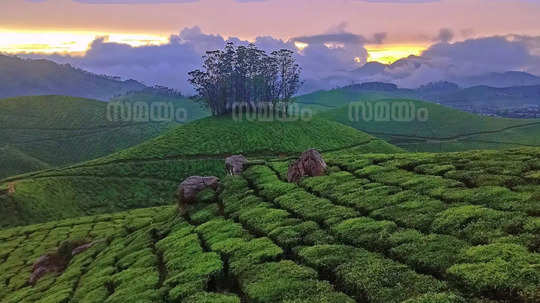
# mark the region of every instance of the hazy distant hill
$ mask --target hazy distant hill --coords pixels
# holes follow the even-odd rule
[[[503,109],[520,107],[533,104],[540,105],[540,85],[504,87],[477,86],[464,88],[453,82],[442,81],[438,82],[429,83],[416,89],[412,89],[400,88],[393,84],[380,82],[371,82],[346,86],[342,88],[325,91],[320,91],[310,94],[299,96],[296,100],[301,104],[309,104],[324,108],[335,108],[346,104],[350,102],[373,100],[387,98],[404,98],[421,100],[438,103],[464,110],[479,109],[488,107],[494,109]]]
[[[502,87],[521,86],[525,86],[540,85],[540,77],[524,72],[512,71],[501,73],[491,73],[475,76],[473,76],[457,80],[456,82],[460,85],[464,87],[479,86]]]
[[[17,57],[11,56],[0,55],[0,98],[21,96],[44,95],[64,95],[103,100],[107,100],[112,96],[146,88],[146,86],[134,80],[122,81],[116,78],[90,73],[67,64],[61,65],[48,60],[44,60],[22,59]]]
[[[485,86],[478,86],[447,92],[440,92],[436,94],[426,95],[421,96],[427,99],[451,106],[458,105],[467,105],[473,107],[482,107],[487,106],[509,108],[514,107],[518,107],[530,104],[540,105],[540,85],[534,85],[532,86],[520,86],[500,88]]]

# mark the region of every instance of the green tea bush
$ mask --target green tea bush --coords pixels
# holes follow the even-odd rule
[[[448,269],[448,275],[463,287],[478,295],[494,293],[501,298],[517,298],[526,302],[534,302],[538,300],[540,280],[540,273],[538,266],[540,259],[539,255],[528,252],[526,248],[518,245],[512,244],[497,243],[483,246],[472,247],[463,253],[466,263],[454,265]]]
[[[333,226],[332,227],[332,232],[340,239],[349,243],[372,250],[376,250],[383,251],[390,246],[389,238],[392,233],[397,230],[397,226],[394,222],[388,221],[377,221],[373,219],[365,217],[351,219],[347,220]]]
[[[396,205],[376,210],[370,213],[370,217],[373,217],[377,219],[392,220],[401,226],[418,229],[424,232],[428,232],[432,222],[437,214],[447,209],[447,205],[440,201],[427,198],[424,200],[422,199],[403,202]]]
[[[442,191],[437,194],[444,200],[451,202],[464,202],[477,205],[481,205],[499,210],[520,211],[531,213],[537,212],[538,201],[530,200],[530,194],[514,192],[504,187],[497,187],[490,186],[467,189],[457,189],[449,191]]]
[[[239,297],[233,294],[207,293],[209,292],[201,292],[196,294],[185,299],[183,302],[190,303],[240,303],[241,301]]]
[[[317,272],[312,269],[298,265],[290,261],[279,261],[281,262],[266,263],[254,266],[252,269],[243,273],[240,277],[242,289],[250,301],[263,303],[270,302],[305,302],[352,303],[355,301],[344,294],[335,291],[329,283],[318,280]]]
[[[450,164],[422,164],[422,165],[415,166],[414,171],[421,174],[436,175],[443,175],[447,172],[455,170],[455,166]]]
[[[519,233],[523,231],[523,227],[526,222],[524,214],[499,211],[475,205],[465,205],[467,206],[453,207],[448,209],[436,215],[435,219],[430,227],[433,232],[452,235],[466,239],[475,244],[486,244],[500,237],[510,234]]]
[[[448,268],[461,261],[461,251],[470,247],[466,242],[451,236],[431,234],[429,235],[421,236],[415,239],[412,239],[390,249],[390,253],[397,259],[422,272],[429,273],[438,276],[443,276]]]
[[[408,299],[417,297],[423,294],[443,291],[447,289],[446,283],[437,280],[431,277],[418,274],[411,270],[405,265],[382,258],[372,253],[369,257],[352,260],[351,262],[338,266],[335,270],[338,279],[338,283],[353,293],[358,300],[369,300],[369,302],[401,302]]]
[[[453,293],[429,293],[420,296],[416,298],[407,300],[402,303],[463,303],[468,302],[464,298]]]

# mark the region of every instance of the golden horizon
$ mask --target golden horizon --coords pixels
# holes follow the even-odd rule
[[[382,44],[378,45],[366,45],[366,49],[368,53],[368,62],[377,62],[385,64],[391,64],[401,59],[406,58],[412,55],[414,56],[418,56],[429,47],[429,45],[415,44]]]
[[[0,29],[0,52],[11,54],[23,53],[34,53],[49,54],[58,53],[62,54],[83,55],[89,48],[91,43],[97,38],[104,37],[106,41],[126,44],[134,47],[165,44],[169,41],[169,36],[164,36],[149,34],[125,33],[110,33],[90,31],[49,31],[45,32],[39,31],[16,31]]]
[[[46,54],[55,54],[84,55],[89,48],[92,42],[97,38],[104,37],[106,41],[125,44],[135,47],[151,45],[161,45],[169,42],[169,35],[146,34],[140,33],[111,33],[92,31],[45,31],[27,30],[17,31],[0,29],[0,53],[15,54],[27,54],[31,53]],[[367,62],[377,62],[385,64],[389,64],[412,55],[419,55],[430,46],[429,45],[411,44],[380,44],[376,45],[365,45],[368,55]],[[300,52],[309,45],[308,44],[295,41],[295,45]],[[358,62],[358,58],[353,59]]]

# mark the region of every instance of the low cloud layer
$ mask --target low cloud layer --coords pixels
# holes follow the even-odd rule
[[[40,58],[46,58],[61,63],[67,63],[95,73],[112,75],[139,80],[148,85],[158,84],[176,88],[190,94],[191,89],[187,81],[187,73],[194,69],[199,68],[205,51],[210,50],[221,49],[227,41],[231,41],[238,45],[246,45],[250,43],[234,37],[227,39],[219,35],[212,35],[204,33],[197,27],[183,29],[180,34],[171,36],[169,43],[158,46],[133,47],[123,44],[107,42],[106,38],[99,38],[94,41],[84,56],[30,54],[25,57]],[[271,37],[258,37],[254,43],[259,47],[268,51],[285,48],[297,51],[295,41],[305,41],[310,44],[297,55],[298,62],[302,66],[304,79],[309,82],[315,82],[330,76],[337,72],[345,72],[360,66],[364,63],[367,57],[367,53],[363,45],[365,38],[342,31],[323,35],[300,37],[285,41]],[[335,43],[335,46],[324,45],[328,43]],[[318,84],[310,86],[319,88]]]
[[[465,78],[495,72],[520,71],[540,75],[540,57],[536,55],[535,43],[540,43],[540,37],[527,37],[498,36],[468,40],[451,44],[445,41],[432,46],[419,57],[412,57],[398,61],[385,70],[385,75],[389,81],[408,87],[414,87],[428,82],[445,80],[458,82],[463,82]]]
[[[416,87],[429,82],[445,80],[460,82],[463,78],[492,72],[523,71],[540,75],[540,37],[516,36],[502,36],[472,39],[461,42],[450,43],[454,36],[451,31],[442,29],[436,39],[437,43],[432,46],[420,56],[402,59],[391,65],[371,64],[365,65],[368,55],[364,43],[383,43],[386,37],[386,33],[380,33],[368,38],[345,31],[346,23],[319,35],[298,37],[285,41],[268,36],[256,38],[255,45],[268,51],[284,48],[297,51],[297,59],[303,70],[304,92],[370,81],[392,82],[404,87]],[[206,50],[221,49],[227,41],[232,41],[239,45],[249,43],[237,38],[226,39],[219,35],[205,34],[197,27],[183,29],[178,35],[171,36],[169,43],[157,46],[132,47],[128,45],[109,42],[104,38],[96,39],[84,56],[30,54],[25,57],[52,59],[60,63],[68,63],[92,72],[136,79],[148,85],[162,85],[179,89],[188,94],[193,91],[187,81],[189,71],[200,67],[201,59]],[[300,42],[308,44],[304,49],[298,50],[294,44]]]

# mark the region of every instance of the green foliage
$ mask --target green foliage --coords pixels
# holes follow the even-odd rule
[[[445,191],[440,194],[441,198],[450,202],[459,201],[463,201],[472,204],[484,205],[488,207],[501,210],[522,211],[533,214],[538,212],[538,201],[534,201],[529,193],[516,193],[505,187],[499,187],[488,186],[484,187],[479,187],[468,189],[456,189],[452,191]]]
[[[420,236],[390,249],[390,253],[400,260],[418,270],[440,276],[444,275],[447,269],[460,261],[460,254],[462,250],[470,246],[465,241],[459,240],[452,236],[433,234],[425,236]]]
[[[14,147],[9,145],[4,145],[6,146],[0,147],[0,167],[2,167],[2,173],[0,174],[0,178],[4,178],[9,176],[26,173],[31,171],[35,171],[47,169],[51,167],[49,164],[42,161],[25,153]]]
[[[332,227],[332,231],[341,239],[343,239],[349,243],[363,247],[367,247],[371,250],[383,250],[389,247],[389,238],[392,233],[397,230],[397,226],[394,222],[388,221],[377,221],[373,219],[365,217],[361,217],[343,221],[343,222]]]
[[[207,293],[209,292],[201,292],[187,298],[182,302],[191,303],[239,303],[241,302],[239,297],[235,295],[231,294]]]
[[[402,226],[413,228],[426,232],[429,231],[431,223],[436,215],[446,209],[447,207],[443,202],[436,200],[419,198],[418,200],[405,201],[393,206],[391,206],[375,210],[369,215],[379,219],[392,220]]]
[[[405,301],[402,303],[463,303],[467,302],[465,299],[455,294],[451,293],[430,293],[418,297],[416,298]]]
[[[222,115],[235,110],[235,106],[241,107],[258,106],[264,102],[268,102],[267,106],[274,110],[276,106],[287,106],[291,99],[298,91],[301,85],[300,78],[301,69],[295,61],[294,52],[287,49],[275,50],[268,54],[253,44],[235,47],[234,42],[228,42],[223,50],[208,51],[203,58],[203,71],[197,70],[189,72],[189,81],[193,86],[202,102],[209,108],[213,115]]]
[[[258,157],[266,157],[284,154],[297,154],[309,148],[317,148],[322,151],[329,150],[337,150],[370,142],[372,137],[334,122],[318,119],[307,121],[285,122],[236,121],[229,117],[216,117],[199,120],[176,128],[156,138],[139,145],[99,159],[58,169],[52,169],[6,179],[0,184],[2,188],[15,183],[15,194],[7,196],[0,194],[0,226],[12,226],[35,223],[51,220],[123,210],[139,207],[148,207],[174,203],[175,187],[184,179],[192,175],[212,175],[223,177],[225,173],[224,158],[229,155],[241,153],[247,156]],[[277,196],[290,191],[292,185],[285,183],[268,183],[263,190],[267,194]],[[380,152],[392,151],[381,146]],[[48,201],[57,201],[54,205]],[[54,190],[62,187],[62,191]]]
[[[170,127],[172,123],[164,123],[111,121],[107,119],[107,103],[95,100],[61,96],[36,96],[32,97],[19,97],[0,100],[0,142],[2,142],[0,157],[0,163],[3,169],[0,173],[0,179],[10,176],[55,166],[65,165],[97,158],[133,146],[158,135]]]
[[[467,239],[473,243],[478,244],[483,244],[488,243],[497,238],[509,234],[518,234],[523,232],[523,226],[526,220],[524,215],[519,213],[512,213],[499,211],[479,206],[471,205],[456,207],[450,208],[438,214],[433,222],[431,229],[435,232],[449,234],[453,234]]]
[[[411,270],[407,266],[385,259],[373,254],[339,266],[335,270],[339,283],[354,293],[356,298],[368,300],[371,302],[400,302],[407,299],[416,297],[426,293],[443,291],[447,288],[446,284],[428,276],[420,275]]]
[[[331,120],[339,122],[365,132],[372,133],[378,137],[412,152],[446,152],[485,149],[505,149],[526,144],[539,146],[538,134],[540,129],[538,125],[529,125],[532,121],[520,119],[511,119],[482,116],[460,111],[434,103],[408,99],[398,99],[390,95],[386,96],[377,91],[371,96],[365,96],[365,92],[344,89],[332,90],[334,91],[316,93],[298,98],[298,102],[304,102],[309,99],[309,104],[317,104],[316,109],[325,111],[318,116]],[[405,122],[391,119],[373,120],[373,114],[368,108],[375,108],[375,104],[402,104],[413,109],[412,121]],[[416,109],[425,108],[429,116],[424,122],[416,117]],[[355,116],[355,105],[360,109],[358,119]],[[363,118],[362,107],[367,110],[367,119]],[[361,102],[350,104],[351,100]]]
[[[288,161],[261,161],[250,166],[243,176],[225,177],[218,198],[213,191],[199,194],[200,203],[193,206],[188,219],[179,217],[174,206],[139,209],[117,213],[112,212],[146,200],[152,206],[157,196],[155,191],[121,191],[114,183],[101,185],[104,193],[99,202],[115,201],[109,213],[0,230],[0,284],[0,302],[125,302],[138,301],[162,303],[171,302],[282,302],[429,302],[454,303],[538,302],[539,269],[539,221],[533,210],[539,184],[525,180],[521,185],[478,186],[448,173],[454,172],[480,169],[507,176],[523,175],[535,170],[540,153],[535,149],[520,149],[496,153],[482,151],[444,154],[359,154],[353,151],[327,157],[331,170],[327,176],[305,179],[299,184],[291,184],[282,180]],[[79,238],[96,243],[90,249],[72,258],[65,271],[59,274],[46,274],[33,288],[27,285],[35,259]],[[22,195],[39,181],[61,179],[52,177],[19,180],[12,195]],[[62,210],[75,216],[79,209],[67,199],[56,199]],[[169,162],[159,167],[164,180],[180,171]],[[87,177],[72,186],[80,188],[96,187],[95,178]],[[177,184],[165,181],[159,191],[166,195],[172,194]],[[86,197],[73,189],[64,193],[88,202],[93,189],[89,189]],[[137,170],[126,163],[117,167],[131,173]],[[140,175],[150,175],[151,166],[143,166]],[[527,204],[530,211],[517,210]],[[0,190],[9,192],[9,186],[3,186]],[[108,196],[113,189],[117,196]]]
[[[373,137],[336,123],[321,119],[314,119],[310,121],[278,122],[244,121],[236,121],[228,116],[201,119],[169,131],[163,135],[132,148],[124,150],[111,156],[100,159],[97,163],[101,163],[118,159],[145,159],[149,157],[158,159],[167,157],[203,155],[217,155],[243,153],[245,155],[275,156],[281,153],[288,154],[296,154],[310,148],[316,148],[322,151],[343,148],[368,142]]]
[[[0,195],[0,216],[1,220],[0,226],[11,226],[51,220],[55,217],[59,219],[139,208],[172,204],[176,182],[137,178],[107,178],[85,177],[58,177],[54,178],[27,179],[15,182],[15,192],[10,195]]]
[[[465,287],[478,294],[495,293],[501,297],[513,297],[532,302],[538,300],[538,285],[540,285],[540,273],[538,266],[540,260],[538,254],[532,254],[525,248],[521,246],[513,244],[492,244],[490,245],[473,247],[464,252],[464,256],[467,260],[466,263],[456,265],[448,269],[448,274],[454,278]]]
[[[329,282],[317,281],[317,273],[312,269],[300,266],[290,261],[280,261],[282,262],[267,263],[256,266],[241,275],[242,286],[248,298],[254,302],[340,302],[355,302],[343,294],[335,292]]]

